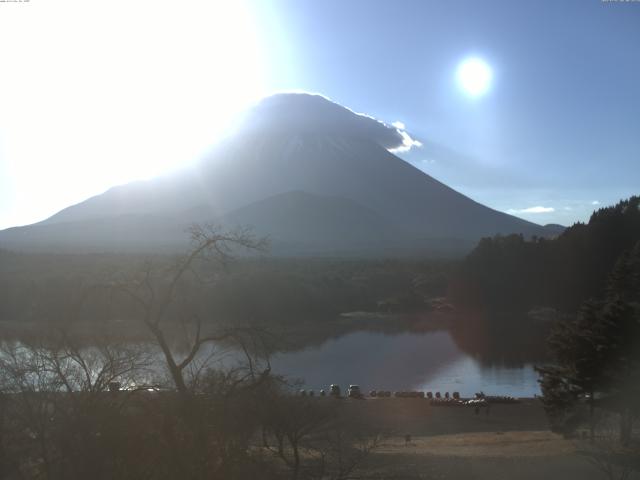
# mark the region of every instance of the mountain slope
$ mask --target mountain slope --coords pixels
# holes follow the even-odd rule
[[[414,249],[433,240],[448,239],[470,244],[484,236],[513,233],[544,236],[548,232],[543,227],[488,208],[455,191],[394,155],[387,149],[401,146],[406,139],[399,131],[368,117],[356,114],[319,96],[300,94],[282,94],[265,99],[249,113],[241,128],[194,168],[167,177],[120,186],[60,212],[38,225],[0,232],[0,246],[16,247],[17,231],[21,232],[20,248],[29,248],[36,242],[43,248],[53,237],[64,244],[63,238],[42,226],[66,225],[67,238],[76,227],[84,233],[68,241],[88,247],[97,246],[90,231],[112,222],[122,247],[140,243],[149,232],[161,233],[166,244],[181,244],[177,239],[186,225],[194,221],[216,221],[255,224],[257,233],[264,233],[297,251],[332,252],[350,250],[356,245],[368,245],[371,250]],[[137,221],[129,223],[130,216],[137,216]]]
[[[229,226],[249,226],[261,234],[269,237],[272,251],[277,254],[343,254],[364,255],[383,250],[392,245],[400,246],[391,236],[397,230],[393,224],[377,213],[349,199],[321,196],[299,191],[293,191],[271,197],[240,208],[221,218],[220,223]]]

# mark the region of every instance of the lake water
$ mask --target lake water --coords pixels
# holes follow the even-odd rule
[[[350,384],[358,384],[367,392],[371,390],[384,390],[458,391],[464,396],[470,396],[479,391],[494,395],[511,395],[517,397],[531,397],[540,392],[532,362],[519,365],[486,365],[459,349],[447,330],[421,333],[406,332],[394,334],[366,331],[357,331],[325,342],[319,346],[309,347],[299,351],[276,354],[271,361],[274,372],[304,381],[304,388],[318,390],[322,388],[327,389],[330,384],[339,384],[344,389]]]
[[[482,391],[491,395],[511,395],[517,397],[532,397],[540,392],[532,362],[510,363],[481,362],[458,345],[448,330],[422,331],[400,331],[393,333],[375,330],[358,330],[327,340],[317,346],[310,346],[297,351],[273,354],[270,360],[273,373],[285,375],[289,380],[301,380],[303,388],[316,390],[327,389],[330,384],[338,384],[345,390],[349,384],[359,384],[365,392],[372,390],[383,390],[396,391],[407,390],[451,392],[457,391],[463,396],[471,396],[476,392]],[[201,353],[201,358],[206,358],[215,351],[219,368],[227,368],[244,359],[244,354],[232,348],[209,344]],[[164,358],[157,350],[158,364],[158,374],[164,371]],[[177,353],[178,358],[184,357],[185,352]]]

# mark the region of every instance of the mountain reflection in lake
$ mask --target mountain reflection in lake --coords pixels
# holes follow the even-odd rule
[[[367,331],[352,332],[338,338],[329,340],[319,346],[309,347],[299,351],[275,354],[271,361],[274,372],[302,380],[306,388],[318,390],[333,383],[339,384],[344,388],[350,384],[358,384],[366,391],[377,389],[391,390],[458,391],[466,397],[481,390],[488,394],[501,394],[519,397],[531,397],[540,392],[536,374],[530,362],[518,366],[508,365],[484,365],[457,347],[448,331],[441,330],[424,333],[406,333],[390,334]]]

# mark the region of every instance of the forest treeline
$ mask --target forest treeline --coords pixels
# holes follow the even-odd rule
[[[608,276],[619,257],[632,248],[640,239],[640,197],[634,196],[613,206],[602,208],[594,212],[587,223],[577,223],[567,229],[555,239],[536,238],[526,239],[521,235],[498,236],[481,240],[477,246],[465,259],[451,281],[451,296],[457,305],[494,311],[524,311],[541,306],[552,307],[565,312],[576,312],[583,301],[603,294]]]
[[[192,281],[182,292],[190,303],[200,305],[201,316],[208,321],[236,323],[258,322],[273,325],[291,325],[305,321],[323,321],[349,311],[411,311],[428,309],[428,299],[445,296],[453,263],[449,261],[412,260],[285,259],[265,257],[258,258],[238,258],[226,265],[199,265],[201,277]],[[160,277],[175,261],[175,257],[100,254],[92,255],[24,254],[0,250],[0,322],[14,325],[31,323],[62,324],[74,316],[89,324],[127,325],[135,307],[128,299],[111,295],[109,289],[98,289],[121,278],[140,274],[147,268],[154,268],[154,277]],[[78,306],[84,294],[90,290],[91,294]]]

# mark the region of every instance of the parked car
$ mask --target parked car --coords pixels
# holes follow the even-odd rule
[[[347,396],[350,398],[362,398],[363,396],[359,386],[357,385],[350,385],[349,387]]]

